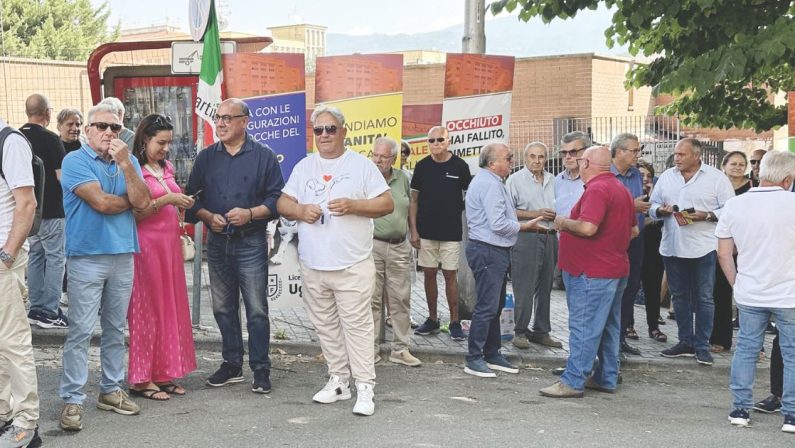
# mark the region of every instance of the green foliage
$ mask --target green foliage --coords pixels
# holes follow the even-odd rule
[[[84,61],[95,47],[103,43],[115,40],[119,34],[118,25],[109,33],[107,23],[110,12],[107,2],[95,9],[88,0],[0,0],[2,7],[2,42],[5,55],[36,58],[77,61]]]
[[[490,4],[491,13],[519,9],[519,18],[524,21],[538,16],[546,23],[557,18],[571,18],[584,9],[595,9],[602,4],[614,11],[612,23],[605,32],[608,45],[627,45],[631,54],[655,58],[647,65],[638,64],[628,74],[628,85],[654,87],[656,92],[674,95],[677,99],[662,110],[667,113],[679,115],[686,124],[726,128],[734,126],[762,131],[786,124],[786,106],[775,107],[770,100],[771,93],[795,90],[795,1],[787,0],[497,0]]]

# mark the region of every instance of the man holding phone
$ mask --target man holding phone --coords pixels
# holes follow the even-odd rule
[[[266,229],[268,221],[277,217],[276,203],[284,183],[276,156],[270,148],[255,141],[245,132],[249,118],[249,109],[244,101],[232,97],[220,103],[215,118],[218,141],[198,153],[185,191],[196,198],[195,206],[188,211],[188,221],[202,220],[210,229],[207,246],[207,252],[213,312],[221,333],[223,362],[219,369],[207,379],[207,384],[213,388],[244,381],[242,369],[244,351],[239,310],[239,298],[241,294],[246,308],[249,352],[249,364],[253,372],[252,393],[269,393],[271,389],[269,349],[270,329],[267,299],[268,255]]]
[[[729,179],[720,171],[701,161],[702,144],[692,137],[679,140],[674,150],[674,167],[667,170],[661,175],[652,193],[649,214],[651,218],[664,221],[660,251],[668,277],[678,328],[678,344],[661,352],[664,357],[694,357],[700,365],[712,365],[713,359],[709,351],[709,339],[712,330],[714,310],[713,291],[716,266],[717,239],[715,235],[715,227],[725,203],[735,195]],[[693,213],[688,212],[689,221],[678,222],[673,214],[692,207]]]

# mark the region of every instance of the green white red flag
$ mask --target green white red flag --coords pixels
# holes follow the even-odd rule
[[[215,2],[211,1],[209,17],[203,39],[203,50],[197,94],[195,111],[198,117],[204,121],[204,144],[208,145],[216,141],[214,117],[222,97],[223,72],[221,61],[220,36],[215,6]]]

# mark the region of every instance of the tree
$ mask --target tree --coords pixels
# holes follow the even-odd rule
[[[25,57],[78,61],[86,60],[91,51],[99,45],[117,39],[119,32],[118,25],[109,33],[107,23],[110,12],[106,2],[95,9],[88,0],[0,0],[2,7],[2,35],[0,36],[6,55]]]
[[[493,15],[505,9],[512,13],[518,6],[520,21],[540,16],[546,24],[556,18],[568,19],[586,8],[595,9],[602,3],[613,11],[612,24],[605,32],[608,46],[618,43],[628,45],[631,54],[655,58],[648,65],[638,64],[627,75],[628,84],[634,86],[652,86],[656,92],[672,94],[676,99],[662,110],[667,113],[679,115],[685,124],[727,128],[735,126],[763,131],[786,124],[786,106],[773,106],[771,96],[777,92],[795,90],[795,1],[767,0],[496,0],[489,6]]]

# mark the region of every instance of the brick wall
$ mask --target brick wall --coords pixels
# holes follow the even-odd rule
[[[3,78],[3,82],[0,86],[0,115],[11,125],[17,127],[27,122],[27,117],[24,111],[24,103],[27,97],[35,92],[47,96],[53,109],[52,120],[49,129],[56,133],[56,115],[63,108],[76,108],[84,112],[88,110],[92,105],[88,80],[85,64],[80,63],[14,58],[0,58],[0,72]]]

